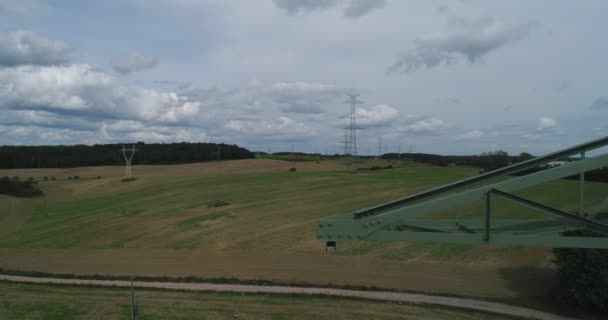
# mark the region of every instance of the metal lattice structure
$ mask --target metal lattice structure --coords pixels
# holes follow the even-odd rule
[[[138,150],[134,148],[134,144],[130,149],[126,149],[124,145],[123,146],[121,150],[126,164],[125,171],[125,178],[123,179],[128,180],[133,179],[132,174],[131,166],[133,157],[136,151],[138,151]],[[127,152],[130,152],[130,155],[127,155]]]
[[[608,153],[586,158],[585,153],[608,145],[608,137],[599,139],[462,180],[423,192],[372,207],[348,213],[331,216],[320,221],[317,237],[332,247],[339,241],[362,240],[456,243],[484,243],[500,245],[519,245],[557,247],[592,248],[608,248],[608,225],[596,219],[593,212],[588,217],[584,213],[584,172],[608,166]],[[578,215],[530,200],[515,194],[520,190],[574,175],[580,175],[579,204]],[[496,198],[539,212],[545,219],[517,219],[493,217]],[[456,217],[452,219],[434,218],[431,214],[469,205],[479,201],[483,202],[484,210],[483,214],[477,218],[461,219]],[[515,177],[510,175],[527,170],[574,155],[580,155],[580,160],[558,167],[554,167]],[[562,236],[562,232],[580,229],[589,230],[600,237],[570,237]]]
[[[350,104],[351,108],[351,113],[340,116],[337,118],[349,118],[350,122],[349,126],[344,129],[349,133],[345,137],[345,155],[349,154],[356,157],[358,155],[357,144],[357,130],[363,129],[357,126],[356,119],[365,117],[357,113],[355,105],[365,103],[357,99],[360,94],[348,94],[349,98],[348,100],[343,102]]]

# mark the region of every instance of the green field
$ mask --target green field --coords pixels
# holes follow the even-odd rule
[[[240,319],[267,320],[296,319],[423,319],[486,319],[498,320],[515,318],[478,312],[450,309],[434,306],[428,306],[315,296],[220,293],[199,293],[146,290],[136,289],[139,313],[137,319],[145,320],[150,319],[235,319],[233,314],[238,313]],[[131,315],[129,289],[67,287],[43,285],[0,283],[0,319],[14,320],[23,319],[64,320],[93,319],[129,319]]]
[[[137,181],[120,183],[123,167],[93,167],[89,168],[0,170],[0,175],[30,177],[80,175],[81,180],[43,181],[38,183],[47,196],[39,199],[0,198],[0,268],[79,274],[127,274],[214,277],[231,277],[326,284],[372,286],[400,289],[509,299],[542,295],[547,291],[553,272],[550,250],[545,248],[500,248],[478,245],[386,243],[363,241],[340,243],[337,252],[324,253],[324,244],[314,239],[319,218],[376,204],[477,174],[477,168],[415,166],[373,171],[356,171],[357,167],[385,166],[391,163],[380,160],[350,163],[334,161],[291,162],[257,159],[205,164],[133,167]],[[561,180],[520,192],[527,197],[568,211],[577,210],[578,182],[569,180]],[[608,183],[587,183],[587,207],[592,208],[604,201],[608,192]],[[477,217],[483,211],[480,203],[463,208],[437,213],[433,216],[454,219]],[[533,212],[505,203],[495,213],[500,217],[523,218],[537,216]],[[215,216],[208,204],[214,197],[229,204],[218,208]],[[297,172],[289,172],[290,167],[297,167]],[[472,280],[480,285],[467,286]],[[86,179],[100,175],[102,179]]]

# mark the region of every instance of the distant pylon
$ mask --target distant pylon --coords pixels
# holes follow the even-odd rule
[[[357,149],[357,138],[356,129],[362,129],[357,126],[356,121],[357,118],[365,118],[364,116],[357,114],[356,109],[356,105],[365,102],[357,100],[357,96],[360,94],[348,94],[349,99],[344,103],[349,103],[351,106],[351,113],[340,116],[339,118],[350,118],[350,125],[345,129],[348,130],[348,140],[347,147],[344,154],[349,154],[355,157],[358,155]]]
[[[123,146],[121,150],[123,154],[124,159],[126,163],[125,174],[125,179],[131,179],[132,177],[131,165],[132,161],[134,155],[137,150],[135,149],[133,144],[132,149],[126,149],[124,145]],[[127,151],[129,151],[131,155],[127,156],[127,155]]]
[[[349,135],[348,130],[345,130],[344,133],[344,141],[343,139],[344,147],[343,154],[346,155],[349,153]]]

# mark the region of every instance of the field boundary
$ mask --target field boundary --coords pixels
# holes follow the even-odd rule
[[[195,282],[171,282],[149,281],[134,281],[136,288],[193,291],[228,292],[245,293],[286,294],[319,295],[409,303],[427,305],[434,305],[487,312],[525,318],[530,318],[546,320],[569,320],[574,319],[537,310],[495,302],[481,300],[424,294],[388,291],[372,291],[314,287],[301,287],[270,285],[230,284]],[[0,281],[23,283],[52,284],[82,286],[115,287],[130,287],[130,280],[108,280],[73,278],[37,277],[0,274]]]

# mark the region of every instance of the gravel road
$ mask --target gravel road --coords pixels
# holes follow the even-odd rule
[[[499,303],[472,299],[398,292],[352,290],[308,287],[271,286],[226,284],[169,282],[135,281],[135,287],[140,288],[151,288],[198,291],[260,293],[281,294],[309,294],[360,298],[387,301],[437,305],[470,309],[528,318],[548,320],[568,320],[575,319],[560,316],[541,311]],[[44,277],[33,277],[6,275],[0,275],[0,280],[25,283],[42,283],[72,285],[86,285],[124,287],[129,287],[131,282],[122,280],[67,279]]]

